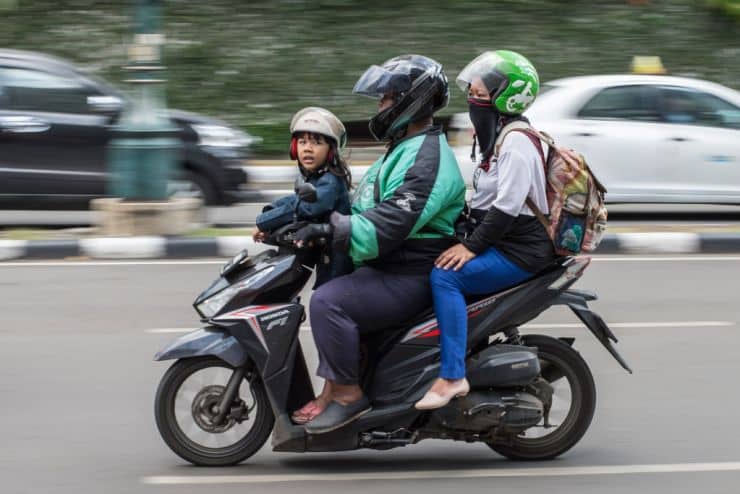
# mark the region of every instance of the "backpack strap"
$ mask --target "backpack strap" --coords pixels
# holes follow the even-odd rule
[[[515,129],[511,130],[520,132],[524,134],[528,137],[539,153],[542,161],[543,167],[546,171],[547,162],[542,145],[541,138],[538,132],[530,127],[525,129]],[[554,142],[551,144],[546,142],[550,148],[554,147]]]
[[[548,136],[542,134],[528,125],[525,127],[519,127],[511,129],[510,132],[517,131],[526,135],[538,151],[541,158],[544,170],[547,171],[547,163],[541,141],[544,140],[550,149],[554,149],[554,141]],[[525,202],[530,209],[535,215],[548,232],[551,223],[528,195]],[[546,136],[547,139],[542,138]]]
[[[529,124],[523,120],[516,120],[509,123],[502,128],[497,137],[494,143],[493,152],[491,158],[493,162],[499,157],[500,149],[506,136],[513,131],[523,131],[530,128]]]
[[[549,231],[550,223],[549,221],[537,206],[531,198],[527,197],[525,202],[530,209],[535,215],[544,227],[546,231]]]

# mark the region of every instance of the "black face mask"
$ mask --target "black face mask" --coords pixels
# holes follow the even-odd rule
[[[474,98],[468,98],[469,108],[469,115],[475,130],[476,136],[481,152],[484,161],[490,158],[497,135],[497,126],[499,114],[490,101]]]

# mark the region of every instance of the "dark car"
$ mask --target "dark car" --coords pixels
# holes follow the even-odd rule
[[[82,72],[66,61],[38,53],[0,49],[0,207],[32,208],[47,207],[52,204],[58,207],[73,207],[86,206],[90,199],[106,195],[106,150],[114,126],[130,102],[127,97],[106,83]],[[171,196],[199,197],[208,205],[228,205],[240,199],[240,188],[247,181],[243,166],[248,145],[256,139],[217,120],[174,110],[167,110],[167,116],[180,129],[179,136],[182,142],[181,161],[168,185]]]

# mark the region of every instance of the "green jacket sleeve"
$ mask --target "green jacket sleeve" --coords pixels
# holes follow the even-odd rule
[[[441,137],[437,135],[426,135],[415,153],[413,149],[408,149],[386,176],[379,176],[380,202],[374,207],[357,214],[353,214],[350,219],[349,253],[355,262],[370,260],[381,256],[397,248],[407,239],[421,230],[443,209],[449,208],[451,200],[459,202],[458,212],[462,208],[464,197],[464,186],[456,163],[452,157],[452,163],[441,161]],[[453,172],[457,174],[457,183],[445,184],[443,178]],[[453,197],[459,194],[462,189],[462,197]],[[439,236],[452,232],[440,232]],[[451,197],[450,188],[445,185],[451,186],[453,193]]]

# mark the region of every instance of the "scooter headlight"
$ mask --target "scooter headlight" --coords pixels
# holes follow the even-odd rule
[[[270,266],[254,274],[248,278],[236,284],[230,286],[212,296],[196,306],[199,313],[206,318],[210,318],[217,314],[221,309],[243,289],[251,287],[263,279],[273,271],[274,266]]]
[[[206,318],[211,318],[221,310],[239,291],[239,285],[232,285],[219,292],[213,296],[207,299],[196,307],[199,312]]]

